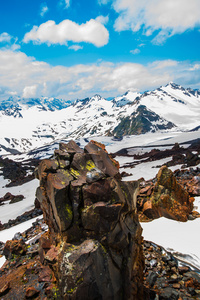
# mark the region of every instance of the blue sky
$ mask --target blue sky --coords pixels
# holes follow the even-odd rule
[[[73,0],[48,0],[44,1],[36,0],[32,1],[22,0],[7,0],[0,3],[0,98],[5,99],[11,95],[16,95],[27,97],[53,96],[68,99],[83,98],[98,93],[105,97],[120,95],[128,90],[141,91],[155,88],[173,81],[187,87],[200,88],[200,17],[199,0],[87,0],[83,1]]]

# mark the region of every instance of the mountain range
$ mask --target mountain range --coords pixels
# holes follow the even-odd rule
[[[62,139],[75,139],[109,135],[119,139],[123,138],[124,135],[136,135],[148,132],[163,131],[192,131],[200,129],[200,90],[185,89],[181,86],[174,83],[168,84],[157,89],[143,93],[128,91],[123,95],[107,100],[98,95],[88,98],[71,102],[60,99],[43,97],[35,99],[23,99],[19,97],[12,97],[0,103],[0,124],[1,128],[0,141],[0,155],[11,153],[22,153]]]

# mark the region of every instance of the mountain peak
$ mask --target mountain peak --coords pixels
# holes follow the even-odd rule
[[[171,81],[164,87],[169,87],[167,86],[174,88],[179,89],[181,86],[178,84],[172,81]]]
[[[90,99],[94,99],[98,101],[102,99],[104,99],[100,96],[102,95],[96,94]]]

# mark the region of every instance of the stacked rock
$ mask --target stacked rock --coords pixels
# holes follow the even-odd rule
[[[73,140],[67,144],[61,143],[51,159],[42,161],[37,170],[37,177],[40,181],[40,186],[35,194],[42,208],[45,221],[49,228],[50,242],[58,247],[57,275],[62,299],[138,299],[143,299],[143,277],[144,261],[142,249],[142,230],[138,220],[136,209],[136,203],[138,188],[138,181],[121,182],[118,163],[110,157],[102,144],[92,141],[87,144],[83,151]]]

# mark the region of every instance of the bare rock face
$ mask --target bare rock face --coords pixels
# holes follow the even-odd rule
[[[56,274],[62,299],[85,299],[89,300],[98,299],[132,299],[138,300],[143,299],[143,274],[144,262],[141,244],[142,240],[141,235],[142,231],[136,211],[136,202],[138,187],[138,181],[124,182],[120,179],[118,163],[111,158],[106,151],[104,145],[92,141],[82,150],[75,142],[71,141],[67,144],[60,144],[60,149],[55,151],[54,159],[42,161],[37,170],[37,176],[40,181],[40,186],[37,190],[36,196],[40,203],[46,223],[48,224],[50,241],[56,248],[57,263],[56,268]]]
[[[153,219],[158,218],[162,216],[172,219],[180,221],[187,221],[190,213],[192,212],[194,198],[189,196],[187,191],[176,179],[172,171],[165,166],[162,166],[159,171],[157,175],[157,181],[154,186],[148,186],[140,190],[140,199],[141,196],[146,198],[144,202],[144,199],[142,204],[143,210],[143,214],[149,218],[149,219]]]

